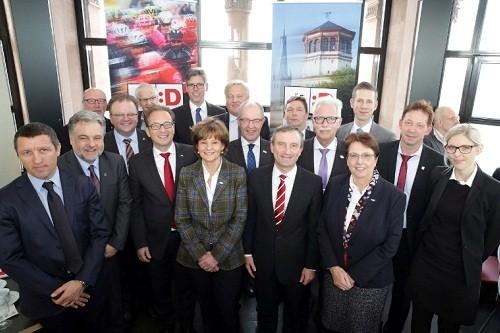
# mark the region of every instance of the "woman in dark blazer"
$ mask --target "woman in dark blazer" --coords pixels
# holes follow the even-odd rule
[[[445,157],[451,164],[451,168],[437,167],[431,174],[431,179],[434,183],[432,196],[422,221],[417,236],[418,247],[413,263],[409,284],[413,302],[412,325],[412,332],[430,332],[431,322],[434,314],[438,315],[438,324],[439,332],[458,332],[461,324],[470,324],[474,323],[480,293],[482,262],[494,252],[500,241],[500,183],[484,173],[476,164],[476,158],[482,150],[479,131],[469,124],[459,124],[449,130],[445,138]]]
[[[360,332],[377,332],[379,327],[386,298],[393,278],[392,257],[396,254],[402,233],[405,196],[392,184],[381,178],[375,168],[379,153],[378,145],[375,139],[367,133],[353,133],[346,138],[347,164],[351,174],[335,176],[329,183],[324,200],[322,213],[319,225],[319,237],[322,265],[326,270],[323,275],[322,291],[323,303],[321,313],[321,322],[325,329],[337,332],[355,333]]]
[[[199,300],[204,324],[204,332],[237,332],[238,302],[244,256],[241,238],[247,213],[247,199],[246,174],[243,168],[226,160],[221,157],[228,145],[228,133],[224,124],[219,120],[208,118],[194,126],[192,135],[195,152],[200,156],[200,160],[182,169],[179,176],[176,200],[175,216],[177,227],[182,241],[178,251],[177,260],[186,270]]]

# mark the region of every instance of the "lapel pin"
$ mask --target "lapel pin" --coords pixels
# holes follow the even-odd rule
[[[339,155],[340,158],[343,159],[345,158],[344,155]]]
[[[421,170],[425,170],[425,166],[421,166]]]
[[[221,181],[219,181],[218,184],[222,185],[225,184]]]
[[[372,198],[370,200],[373,202],[377,201],[376,200]]]
[[[262,150],[263,153],[266,154],[267,154],[267,151],[266,150]]]
[[[180,154],[180,157],[184,157],[184,155],[182,154]]]
[[[103,175],[103,176],[107,176],[107,175],[106,171]]]

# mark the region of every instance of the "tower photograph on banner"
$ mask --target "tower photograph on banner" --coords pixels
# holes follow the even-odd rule
[[[281,115],[285,101],[285,87],[295,87],[294,91],[300,91],[297,87],[312,88],[326,88],[333,89],[337,98],[341,99],[344,105],[349,105],[350,94],[356,82],[356,69],[358,65],[358,53],[362,5],[362,1],[341,1],[324,3],[273,3],[272,77],[271,98],[271,114]],[[288,94],[291,88],[287,88]],[[311,106],[315,101],[311,100]]]

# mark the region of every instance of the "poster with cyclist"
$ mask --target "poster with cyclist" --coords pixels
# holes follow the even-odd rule
[[[131,83],[140,83],[163,84],[182,83],[186,72],[189,68],[198,64],[198,40],[197,31],[198,21],[196,13],[197,1],[193,0],[174,1],[170,0],[105,0],[106,26],[110,77],[112,94],[119,93],[127,93],[127,86]]]

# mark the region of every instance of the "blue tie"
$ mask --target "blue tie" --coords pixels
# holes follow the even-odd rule
[[[202,121],[201,112],[201,108],[197,108],[196,111],[196,117],[195,115],[196,124]]]
[[[363,133],[364,132],[362,128],[357,128],[356,131],[358,133]]]
[[[248,144],[247,164],[247,172],[249,173],[256,168],[256,161],[255,156],[253,152],[254,144]]]

